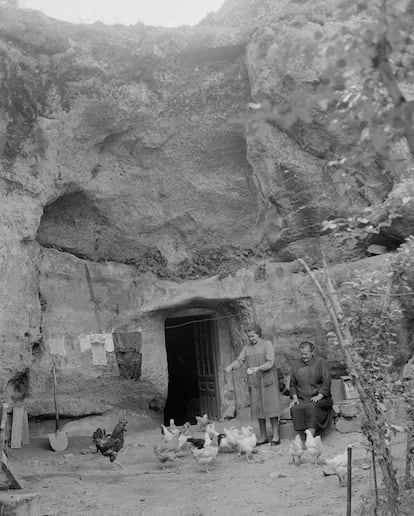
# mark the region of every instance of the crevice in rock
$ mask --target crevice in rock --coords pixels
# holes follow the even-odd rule
[[[187,60],[194,65],[204,65],[209,63],[226,62],[233,62],[245,53],[247,44],[245,41],[236,45],[231,45],[215,47],[205,47],[194,50],[182,52],[179,56]]]
[[[380,246],[386,248],[387,252],[395,251],[405,242],[405,238],[393,234],[389,229],[381,228],[379,234],[374,234],[369,241],[369,245],[373,245]]]
[[[86,263],[84,264],[85,270],[85,274],[89,292],[90,296],[89,299],[92,304],[93,304],[94,308],[95,317],[99,328],[102,328],[101,318],[100,318],[98,302],[94,294],[92,282],[90,272],[87,264]]]

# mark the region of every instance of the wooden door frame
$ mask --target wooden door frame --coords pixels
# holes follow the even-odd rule
[[[220,388],[218,372],[218,352],[219,338],[217,321],[215,319],[211,320],[204,321],[207,323],[211,331],[210,335],[211,337],[210,339],[212,356],[213,366],[213,374],[215,390],[215,410],[217,414],[217,419],[220,419],[221,415],[221,407]],[[214,414],[208,414],[210,417]],[[204,413],[204,409],[200,410]],[[209,315],[208,313],[203,315]],[[196,350],[197,353],[197,347]]]
[[[221,418],[221,400],[220,383],[218,367],[220,362],[218,358],[220,351],[219,333],[217,321],[215,319],[217,316],[217,312],[210,308],[200,306],[198,307],[193,307],[189,306],[184,308],[169,309],[165,316],[164,323],[164,327],[167,320],[171,320],[177,318],[183,318],[196,319],[198,315],[201,318],[210,316],[213,320],[205,321],[210,323],[210,327],[212,331],[212,347],[214,370],[214,378],[218,418]]]

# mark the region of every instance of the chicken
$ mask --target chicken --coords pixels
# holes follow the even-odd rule
[[[208,415],[206,414],[202,415],[204,416],[196,416],[197,425],[200,431],[204,431],[209,423]]]
[[[290,444],[289,450],[289,454],[291,455],[293,464],[300,465],[301,463],[301,457],[303,453],[303,448],[302,441],[300,435],[296,435],[295,439],[292,440]]]
[[[243,426],[241,426],[240,431],[241,435],[245,437],[251,435],[252,427],[248,426],[247,427]]]
[[[187,439],[188,443],[192,444],[194,446],[199,449],[203,448],[211,443],[211,439],[216,436],[217,436],[219,446],[221,441],[225,434],[221,434],[216,431],[214,423],[209,423],[206,427],[205,431],[204,438],[193,438],[191,437]]]
[[[159,448],[164,448],[162,447],[154,446],[153,450],[156,456],[161,463],[162,464],[162,468],[164,471],[166,463],[171,462],[178,461],[177,453],[173,451],[164,450]]]
[[[176,432],[175,430],[171,431],[169,428],[162,424],[161,425],[161,432],[164,437],[165,442],[168,443],[172,439],[174,435],[179,433],[177,428]]]
[[[338,465],[334,467],[335,476],[336,475],[339,481],[339,483],[341,487],[345,487],[346,486],[347,474],[347,468],[346,466],[342,466]]]
[[[111,464],[117,465],[123,470],[123,466],[116,460],[119,453],[124,445],[124,434],[126,430],[127,421],[121,419],[114,428],[111,435],[107,435],[105,429],[98,428],[93,432],[92,439],[98,451],[104,456],[109,457]]]
[[[239,440],[243,437],[243,435],[241,431],[232,426],[230,429],[230,430],[236,441],[236,446]]]
[[[179,450],[180,452],[186,449],[188,441],[191,437],[190,433],[189,432],[189,427],[192,426],[188,423],[185,423],[184,428],[185,430],[181,432],[181,430],[178,435],[178,440]]]
[[[177,455],[179,451],[179,433],[177,432],[172,436],[171,440],[163,445],[154,445],[153,450],[155,455],[162,464],[162,469],[164,469],[166,463],[171,462],[178,460]]]
[[[323,445],[320,436],[314,437],[309,429],[305,429],[306,438],[305,445],[307,450],[313,458],[315,466],[318,464],[318,460],[321,454],[323,449]]]
[[[175,434],[186,435],[188,434],[189,429],[192,425],[188,422],[187,422],[182,426],[184,427],[177,427],[175,424],[173,419],[170,419],[170,426],[168,427],[163,424],[161,424],[161,433],[163,434],[165,442],[169,442]]]
[[[229,428],[231,429],[224,428],[224,434],[219,434],[219,448],[222,450],[229,451],[233,451],[236,447],[237,449],[238,442],[232,430],[235,427]]]
[[[257,440],[256,435],[255,435],[251,426],[246,427],[242,427],[242,436],[238,441],[239,457],[243,452],[246,456],[247,462],[252,462],[250,458],[254,448],[256,446]]]
[[[346,449],[345,452],[341,454],[337,455],[331,459],[326,459],[325,458],[324,463],[330,466],[342,466],[346,467],[347,466],[348,458],[348,452]],[[349,445],[350,447],[353,445]]]
[[[340,486],[342,487],[346,485],[347,472],[348,458],[348,449],[344,453],[337,455],[331,459],[325,459],[324,463],[332,468],[333,473],[337,476]],[[353,446],[351,443],[348,448],[352,448]]]
[[[199,449],[197,448],[192,448],[191,451],[193,457],[200,466],[204,468],[208,474],[209,471],[207,466],[212,463],[211,462],[215,460],[218,453],[218,436],[216,435],[211,439],[206,435],[206,442],[204,447]],[[208,443],[207,437],[210,441]]]

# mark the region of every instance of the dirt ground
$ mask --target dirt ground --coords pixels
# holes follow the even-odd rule
[[[90,451],[91,439],[86,437],[70,438],[69,448],[59,454],[50,450],[47,437],[32,439],[30,445],[10,452],[10,458],[16,471],[26,484],[24,492],[40,492],[44,515],[130,516],[134,515],[153,516],[243,516],[259,514],[265,516],[333,516],[346,514],[346,487],[340,487],[336,476],[323,476],[322,467],[313,465],[306,453],[300,466],[290,465],[289,439],[283,439],[281,446],[262,445],[254,456],[254,462],[249,464],[235,453],[219,453],[216,464],[208,474],[202,470],[189,453],[179,461],[162,470],[153,453],[152,446],[163,442],[161,434],[158,429],[139,433],[127,432],[125,448],[118,457],[125,470],[114,469],[108,459]],[[324,450],[321,459],[331,457],[344,451],[348,443],[354,443],[353,453],[352,514],[358,514],[362,495],[366,495],[373,487],[372,468],[364,470],[370,463],[369,457],[362,445],[363,437],[360,433],[341,434],[333,430],[324,439]],[[403,468],[404,436],[400,436],[393,450],[398,468]],[[226,427],[237,426],[243,422],[234,420],[224,424]],[[201,436],[194,425],[191,433]],[[223,423],[216,423],[216,428],[221,431]]]

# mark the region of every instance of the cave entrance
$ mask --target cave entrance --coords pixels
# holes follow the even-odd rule
[[[169,377],[167,402],[164,411],[164,418],[165,424],[169,424],[169,420],[173,418],[176,424],[182,424],[188,421],[194,424],[196,415],[208,414],[209,418],[219,419],[220,411],[218,373],[218,336],[217,325],[212,313],[200,313],[196,315],[167,318],[165,322],[165,336]]]

